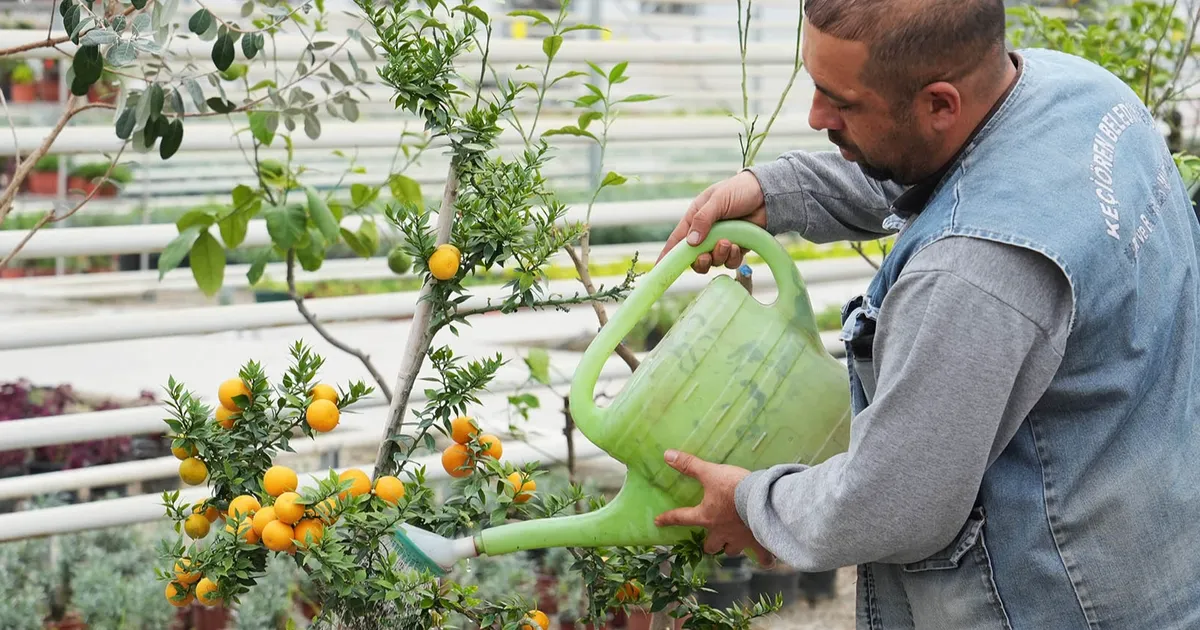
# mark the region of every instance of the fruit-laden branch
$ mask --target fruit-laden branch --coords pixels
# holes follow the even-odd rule
[[[377,456],[372,479],[386,474],[391,466],[397,443],[395,438],[400,432],[407,409],[407,404],[421,366],[430,346],[434,332],[430,324],[432,313],[431,295],[434,279],[427,278],[420,291],[415,312],[410,324],[408,341],[396,383],[395,395],[391,397],[387,423]],[[449,243],[453,225],[459,184],[457,159],[452,159],[438,212],[438,226],[435,244],[440,245]]]
[[[295,248],[290,248],[287,253],[286,264],[286,276],[289,296],[294,302],[299,312],[304,318],[325,340],[338,349],[359,359],[375,381],[386,400],[391,401],[392,394],[384,378],[375,367],[368,356],[361,351],[351,347],[335,338],[316,318],[307,307],[302,296],[297,292],[295,278]]]

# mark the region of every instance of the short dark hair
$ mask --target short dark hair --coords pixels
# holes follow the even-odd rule
[[[843,40],[867,43],[869,59],[860,78],[868,86],[890,99],[908,99],[924,86],[936,81],[957,79],[979,67],[995,61],[1005,53],[1006,10],[1003,0],[804,0],[805,19],[814,27],[826,34]]]

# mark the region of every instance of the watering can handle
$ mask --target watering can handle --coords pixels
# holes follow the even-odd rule
[[[793,260],[781,244],[768,232],[754,224],[740,219],[716,222],[705,241],[694,247],[682,240],[653,269],[641,278],[636,288],[584,352],[573,379],[570,395],[570,409],[574,422],[586,433],[590,427],[599,427],[603,410],[594,403],[594,390],[604,365],[620,343],[674,281],[702,254],[712,251],[718,240],[724,239],[746,250],[751,250],[764,258],[776,281],[778,297],[771,308],[779,309],[798,328],[816,337],[818,333],[812,308],[805,285]]]

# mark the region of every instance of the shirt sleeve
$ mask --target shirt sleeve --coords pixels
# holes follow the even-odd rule
[[[1051,381],[1060,363],[1070,321],[1072,298],[1065,276],[1047,259],[1028,250],[976,239],[955,238],[937,242],[912,259],[881,307],[874,346],[877,387],[872,404],[853,419],[848,451],[815,466],[785,465],[751,473],[736,489],[736,510],[760,542],[783,562],[809,572],[869,562],[907,563],[926,558],[950,544],[973,508],[986,467],[998,456]]]
[[[857,165],[841,157],[839,152],[790,151],[769,162],[747,168],[757,179],[763,191],[767,220],[766,230],[773,234],[796,232],[809,241],[823,243],[845,240],[872,240],[890,235],[891,231],[883,229],[883,222],[890,214],[891,202],[905,190],[903,186],[889,182],[881,182],[867,177]]]

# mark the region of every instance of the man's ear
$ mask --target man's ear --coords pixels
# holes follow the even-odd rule
[[[955,86],[948,82],[937,82],[927,85],[918,96],[918,111],[922,112],[934,131],[944,132],[953,127],[961,113],[962,101],[961,94]]]

